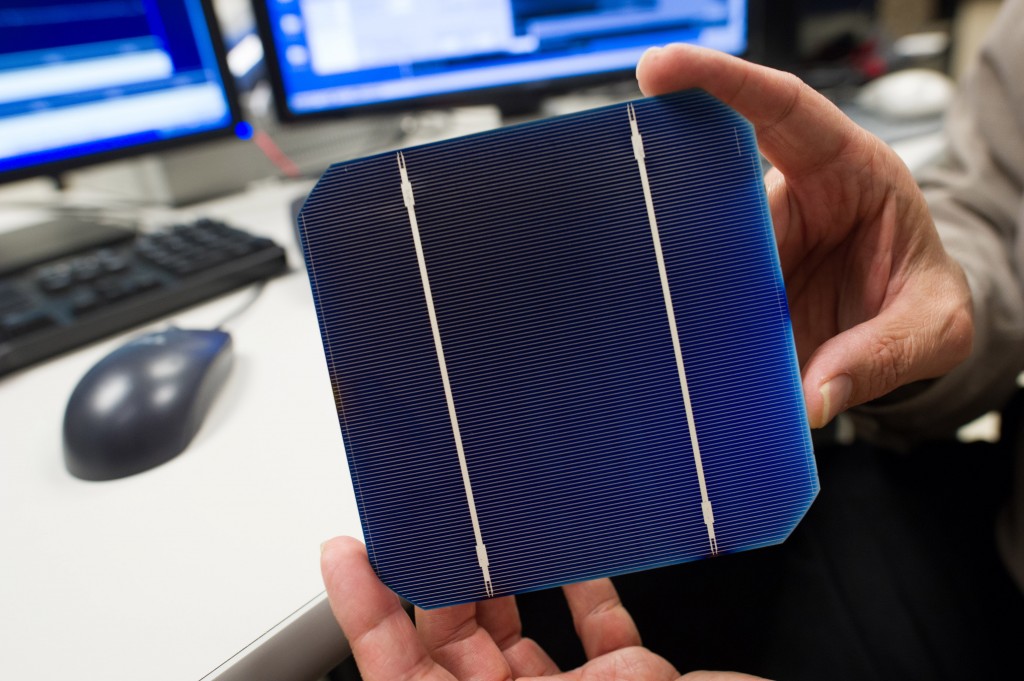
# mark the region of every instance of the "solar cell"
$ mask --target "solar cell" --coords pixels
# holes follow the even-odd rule
[[[371,562],[384,583],[418,606],[429,608],[517,593],[781,543],[814,500],[818,486],[785,296],[752,127],[735,112],[703,92],[691,91],[607,107],[333,165],[322,177],[300,213],[300,230],[340,424]]]

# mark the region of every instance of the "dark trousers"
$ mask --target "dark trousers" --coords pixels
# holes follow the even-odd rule
[[[1013,456],[998,445],[945,442],[922,447],[910,454],[897,454],[862,445],[820,448],[817,455],[822,490],[808,514],[792,536],[782,545],[615,579],[622,598],[637,622],[645,645],[671,661],[681,671],[712,669],[740,671],[780,680],[1024,678],[1024,599],[997,558],[994,534],[996,514],[1008,495]],[[557,590],[520,596],[525,632],[545,646],[565,669],[583,663],[582,650],[574,640],[568,611]]]

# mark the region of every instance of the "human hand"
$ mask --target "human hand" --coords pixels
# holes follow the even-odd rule
[[[680,679],[680,675],[667,661],[641,646],[640,636],[628,612],[624,609],[610,580],[603,579],[566,586],[564,592],[588,662],[580,668],[563,673],[537,643],[523,636],[514,596],[429,611],[416,609],[416,625],[408,618],[397,597],[375,576],[362,543],[344,536],[322,545],[321,568],[331,607],[351,647],[364,681],[437,681],[458,679],[495,680],[535,678],[568,681],[666,681]],[[756,677],[722,672],[695,672],[682,677],[687,681],[753,681]]]
[[[774,167],[765,180],[789,303],[808,414],[812,427],[822,427],[844,409],[875,399],[904,384],[945,374],[969,355],[973,334],[971,297],[962,268],[944,251],[923,197],[908,169],[891,149],[848,119],[832,104],[793,75],[758,66],[715,51],[682,44],[648,50],[637,67],[637,79],[646,96],[699,87],[735,109],[754,125],[761,150]]]

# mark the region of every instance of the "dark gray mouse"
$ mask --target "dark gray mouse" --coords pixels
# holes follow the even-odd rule
[[[97,363],[81,380],[72,393],[67,406],[63,427],[65,464],[71,475],[88,480],[108,480],[125,477],[154,467],[181,453],[194,436],[214,398],[226,381],[233,359],[231,336],[220,330],[184,330],[172,327],[163,331],[139,337],[122,346]]]

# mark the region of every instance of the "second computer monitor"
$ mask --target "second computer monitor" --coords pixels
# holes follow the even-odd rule
[[[281,118],[291,119],[377,107],[493,101],[520,96],[525,87],[534,90],[561,87],[632,70],[646,47],[677,41],[697,43],[740,55],[747,47],[747,0],[441,0],[434,2],[402,0],[254,0]]]

